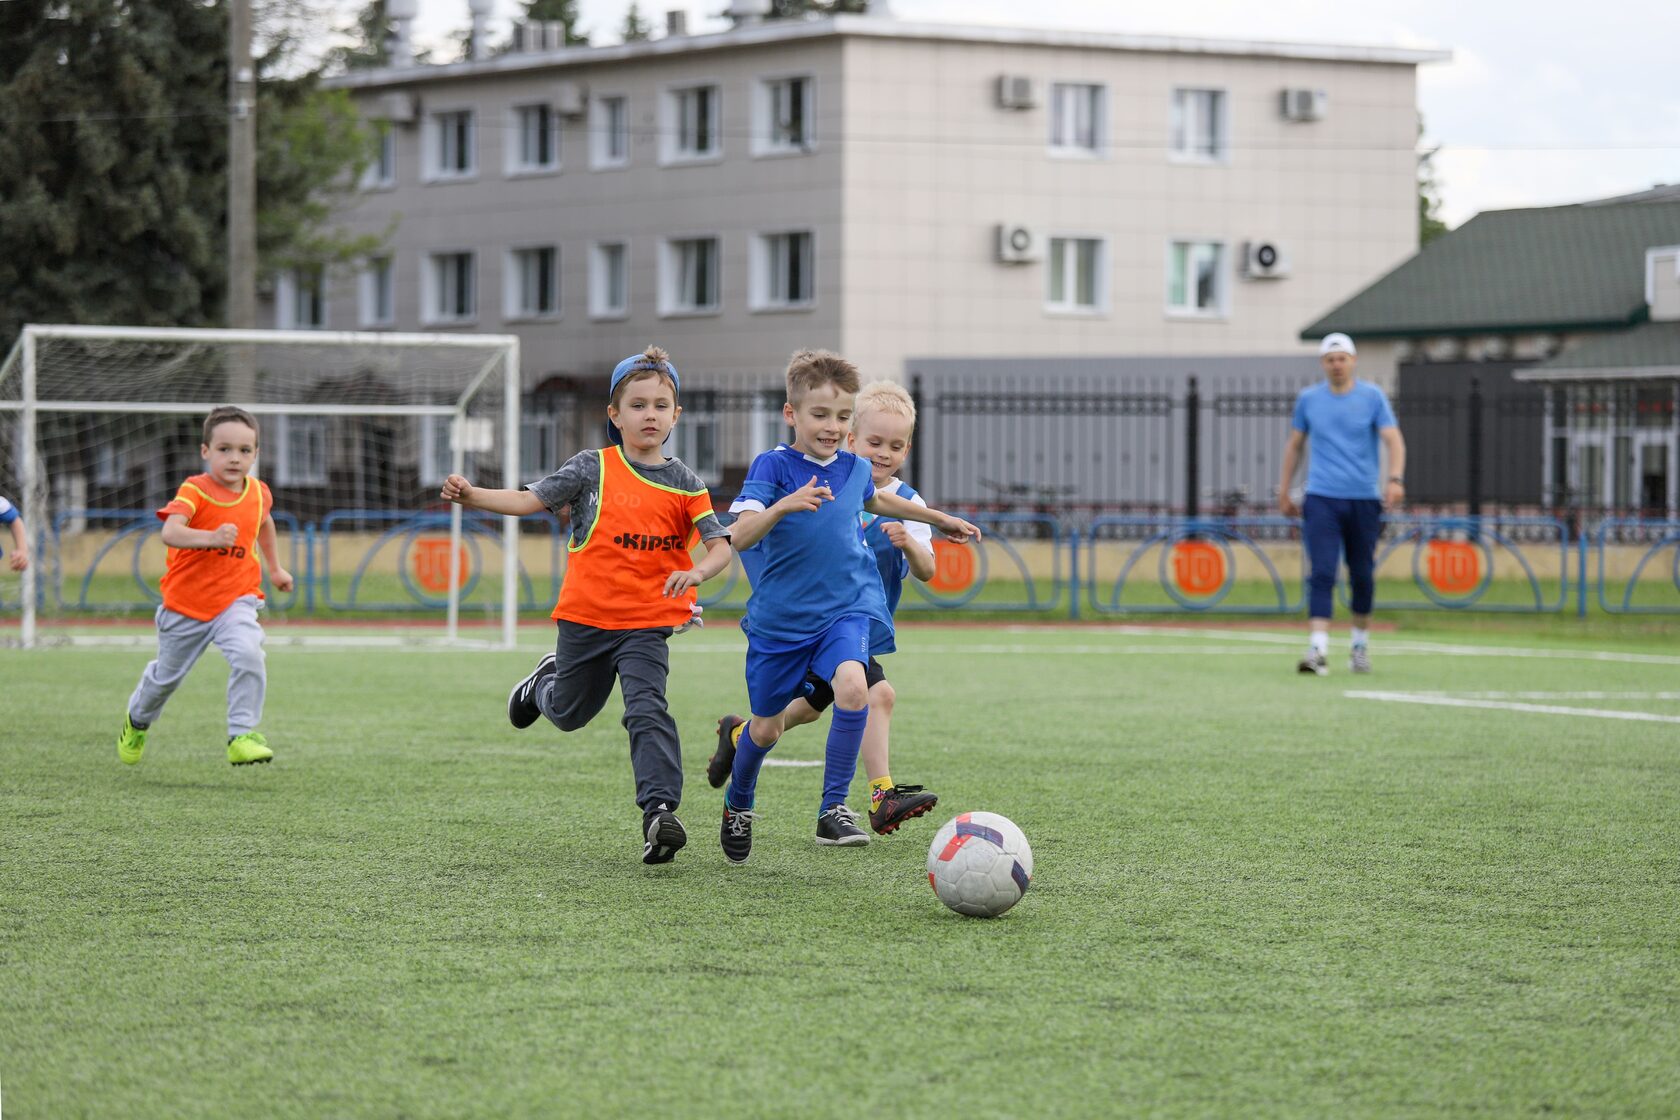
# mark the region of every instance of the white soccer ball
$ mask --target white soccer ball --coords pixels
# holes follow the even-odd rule
[[[1018,903],[1030,884],[1034,860],[1027,839],[1015,824],[1001,815],[985,812],[963,813],[945,824],[934,837],[928,856],[927,867],[930,885],[943,903],[960,914],[982,917],[996,917]]]

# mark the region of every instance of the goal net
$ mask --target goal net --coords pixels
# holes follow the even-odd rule
[[[184,479],[203,470],[200,452],[202,419],[216,404],[237,404],[255,415],[260,427],[256,474],[272,489],[280,555],[296,584],[287,592],[264,585],[270,634],[331,641],[370,628],[400,640],[484,641],[512,646],[521,587],[518,519],[486,516],[438,500],[439,483],[452,471],[488,486],[519,485],[520,387],[517,340],[511,336],[46,326],[27,326],[0,368],[0,492],[15,502],[27,523],[32,561],[20,575],[0,558],[0,642],[139,640],[160,600],[157,588],[167,560],[155,514]],[[0,532],[0,548],[11,551],[11,536]]]

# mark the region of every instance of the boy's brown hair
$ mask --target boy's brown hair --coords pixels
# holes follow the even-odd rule
[[[826,350],[807,350],[799,351],[792,355],[786,373],[788,403],[797,407],[808,392],[832,384],[843,393],[854,394],[859,390],[860,378],[857,366],[838,355]]]
[[[208,447],[211,443],[214,429],[222,423],[237,422],[249,426],[260,437],[260,427],[254,416],[245,410],[234,406],[225,405],[214,408],[204,420],[202,432],[202,445]]]
[[[674,401],[679,390],[670,373],[669,353],[655,345],[648,345],[642,353],[641,361],[626,374],[612,392],[609,403],[615,408],[619,407],[623,395],[632,383],[651,377],[661,378],[672,391]]]

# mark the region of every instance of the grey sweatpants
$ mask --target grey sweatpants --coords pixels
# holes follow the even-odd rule
[[[536,699],[545,716],[563,731],[570,732],[586,726],[607,703],[616,679],[620,684],[624,703],[623,725],[629,735],[632,767],[636,783],[636,803],[645,811],[663,802],[674,810],[680,802],[683,779],[678,731],[666,705],[669,627],[614,631],[562,620],[557,621],[556,672],[543,683]]]
[[[149,726],[210,643],[214,642],[229,663],[229,677],[227,690],[228,734],[231,738],[254,730],[260,721],[266,688],[265,659],[262,628],[258,620],[258,598],[243,595],[210,621],[200,621],[160,606],[157,611],[158,655],[146,668],[128,703],[129,719],[137,726]]]

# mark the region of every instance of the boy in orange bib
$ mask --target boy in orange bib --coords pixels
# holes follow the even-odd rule
[[[666,640],[695,616],[696,586],[727,568],[732,557],[727,531],[714,513],[703,480],[679,460],[666,458],[661,451],[680,413],[678,372],[662,349],[652,347],[619,363],[612,375],[608,409],[612,444],[577,453],[550,476],[519,490],[475,488],[462,476],[450,475],[440,492],[443,499],[496,514],[524,516],[546,509],[560,517],[568,509],[571,523],[566,572],[552,617],[558,628],[556,650],[513,688],[508,703],[509,722],[522,729],[545,717],[567,733],[584,727],[602,710],[616,681],[621,685],[638,805],[642,810],[643,863],[668,863],[688,839],[676,814],[682,791],[680,741],[664,697],[669,667]],[[704,542],[707,555],[696,565],[689,554],[696,538]]]
[[[279,563],[270,488],[250,476],[258,451],[258,422],[246,411],[224,405],[213,410],[204,422],[200,454],[208,470],[184,481],[171,501],[155,512],[163,524],[161,537],[168,550],[166,571],[161,583],[163,603],[156,612],[158,655],[146,668],[130,700],[117,744],[120,761],[132,765],[141,761],[147,732],[166,702],[211,642],[229,662],[227,755],[233,765],[269,762],[274,754],[255,728],[260,720],[266,687],[263,633],[257,614],[263,598],[261,569],[256,554],[260,547],[276,589],[290,591],[294,579]]]

